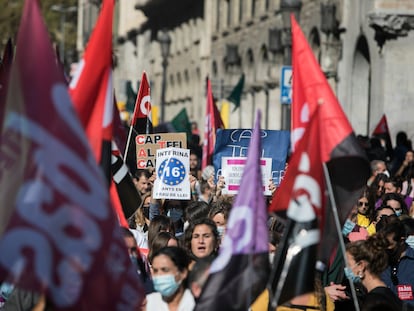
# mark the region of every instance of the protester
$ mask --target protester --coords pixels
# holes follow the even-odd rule
[[[149,261],[151,264],[153,258],[153,254],[157,252],[160,249],[164,247],[171,246],[179,246],[178,239],[172,233],[164,231],[161,231],[157,233],[152,241],[152,243],[149,247],[149,256],[148,254]]]
[[[151,221],[148,230],[148,245],[151,246],[155,237],[156,236],[158,232],[165,231],[175,235],[175,231],[174,226],[171,220],[168,216],[162,215],[158,215]]]
[[[134,184],[137,189],[141,195],[141,196],[150,191],[151,189],[151,185],[149,181],[151,175],[149,171],[144,169],[138,169],[135,173],[133,178]]]
[[[414,298],[413,294],[414,282],[414,250],[406,244],[406,231],[403,224],[399,219],[395,219],[395,220],[385,225],[379,233],[384,239],[388,240],[388,249],[386,250],[388,255],[388,265],[381,277],[387,286],[402,300],[414,307]]]
[[[197,303],[197,300],[201,295],[203,288],[204,285],[207,280],[209,272],[209,269],[213,260],[211,257],[207,257],[198,260],[190,271],[188,281],[190,289]]]
[[[207,218],[197,220],[189,226],[185,233],[185,246],[189,255],[190,259],[192,259],[191,266],[200,258],[212,257],[213,258],[217,256],[219,245],[219,234],[217,228],[215,224],[212,220]]]
[[[345,273],[348,279],[352,282],[357,283],[361,282],[367,291],[362,306],[361,311],[376,311],[380,310],[401,311],[403,304],[398,298],[386,285],[381,279],[381,274],[386,268],[388,264],[386,250],[388,246],[387,241],[380,236],[374,235],[366,240],[362,240],[350,243],[346,247],[346,256],[348,265],[345,269]]]
[[[178,247],[164,247],[159,250],[153,255],[152,268],[152,275],[155,291],[157,292],[147,295],[147,303],[143,310],[150,311],[189,311],[193,310],[195,306],[195,302],[190,290],[187,287],[187,282],[189,259],[184,250]]]

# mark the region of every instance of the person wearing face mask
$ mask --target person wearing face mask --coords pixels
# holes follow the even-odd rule
[[[414,308],[414,250],[406,244],[406,231],[403,223],[398,219],[395,220],[385,225],[379,233],[382,237],[388,241],[389,245],[387,249],[388,259],[388,266],[381,276],[382,279],[391,290],[402,300]]]
[[[190,311],[194,309],[195,305],[195,301],[193,296],[187,286],[187,282],[189,258],[184,250],[178,247],[171,246],[162,248],[155,253],[154,252],[152,263],[152,276],[155,292],[148,295],[146,297],[147,302],[143,310],[150,311],[169,311],[173,310],[178,311]]]
[[[403,304],[399,298],[388,288],[386,284],[381,278],[381,274],[386,268],[388,264],[386,250],[388,243],[386,239],[378,235],[374,235],[365,240],[361,240],[349,243],[346,247],[346,257],[348,265],[344,270],[346,276],[350,282],[357,283],[362,283],[367,292],[361,306],[361,311],[387,310],[392,311],[399,311],[403,310]]]
[[[406,215],[408,212],[408,210],[403,198],[400,194],[394,193],[386,193],[383,198],[383,201],[381,206],[384,207],[384,206],[392,208],[394,211],[396,216],[399,217],[402,215]]]
[[[228,202],[220,200],[220,201],[215,203],[209,214],[209,218],[213,220],[217,226],[217,230],[219,234],[221,240],[222,240],[226,230],[227,222],[231,207],[231,204]]]
[[[401,221],[405,228],[406,234],[406,238],[405,243],[412,249],[414,249],[414,219],[409,217],[404,217]]]

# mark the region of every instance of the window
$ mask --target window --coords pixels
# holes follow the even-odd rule
[[[243,3],[244,5],[243,1],[245,0],[239,0],[239,22],[242,22],[243,16]]]
[[[227,27],[231,27],[232,23],[232,0],[227,0],[227,22],[226,20]]]
[[[220,16],[221,12],[220,7],[221,0],[217,0],[216,3],[216,30],[219,31],[220,29]]]

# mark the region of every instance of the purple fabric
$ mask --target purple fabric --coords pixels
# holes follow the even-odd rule
[[[230,238],[232,243],[224,243],[223,247],[232,247],[231,254],[250,254],[255,253],[268,252],[268,235],[266,223],[267,219],[267,213],[265,199],[262,193],[262,178],[260,164],[261,145],[260,134],[260,123],[261,115],[258,110],[255,125],[249,147],[248,152],[246,165],[243,172],[240,188],[233,207],[230,214],[225,237]]]

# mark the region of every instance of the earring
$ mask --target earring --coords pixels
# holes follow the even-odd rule
[[[362,279],[364,278],[364,274],[361,270],[358,274],[359,278]]]

